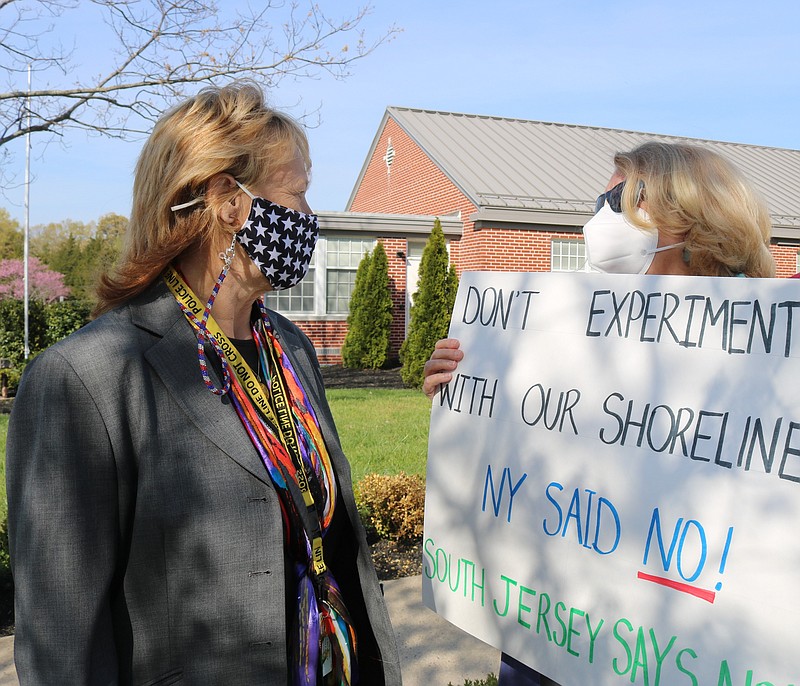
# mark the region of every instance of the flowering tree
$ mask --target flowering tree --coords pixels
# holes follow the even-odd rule
[[[48,268],[35,257],[30,257],[28,265],[29,287],[29,298],[47,303],[69,295],[70,290],[64,283],[63,275]],[[22,300],[24,296],[24,268],[23,261],[18,259],[0,260],[0,300],[10,298]]]

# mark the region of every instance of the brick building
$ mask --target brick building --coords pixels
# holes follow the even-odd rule
[[[648,140],[681,141],[709,147],[732,161],[752,181],[767,201],[773,220],[772,250],[778,265],[778,276],[784,277],[800,271],[800,151],[609,129],[391,107],[384,114],[344,213],[320,213],[321,237],[308,278],[289,292],[270,296],[270,305],[290,315],[312,338],[323,362],[337,362],[346,330],[347,307],[356,269],[363,253],[382,241],[389,258],[395,313],[390,350],[395,355],[404,337],[422,249],[437,216],[442,222],[452,261],[459,273],[466,270],[539,271],[581,270],[586,266],[581,228],[593,213],[595,201],[611,174],[614,152],[631,149]]]

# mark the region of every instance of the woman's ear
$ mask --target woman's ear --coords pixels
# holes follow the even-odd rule
[[[225,173],[220,173],[211,177],[208,183],[208,193],[218,208],[217,213],[218,218],[223,225],[236,229],[240,228],[244,221],[249,210],[249,199],[238,187],[232,175]]]

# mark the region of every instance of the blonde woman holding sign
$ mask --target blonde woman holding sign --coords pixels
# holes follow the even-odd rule
[[[318,234],[317,219],[306,202],[310,163],[306,135],[296,122],[265,105],[261,90],[248,83],[201,91],[163,116],[146,142],[136,168],[132,215],[123,259],[100,286],[100,318],[39,356],[26,370],[10,422],[7,463],[10,541],[16,589],[16,664],[22,683],[53,684],[167,683],[244,685],[399,684],[401,679],[393,633],[355,505],[349,471],[326,400],[313,345],[297,327],[263,305],[263,292],[291,287],[305,276]]]
[[[603,193],[598,196],[594,215],[583,228],[588,262],[594,270],[607,273],[750,277],[774,277],[776,264],[769,250],[771,223],[765,203],[736,168],[716,153],[699,146],[653,142],[614,156],[614,171]],[[425,366],[424,392],[431,400],[440,386],[449,383],[458,364],[465,357],[457,339],[444,339],[437,342],[434,352]],[[554,682],[514,659],[502,655],[499,686],[545,686]]]

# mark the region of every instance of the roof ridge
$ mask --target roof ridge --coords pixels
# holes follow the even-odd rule
[[[388,106],[386,111],[400,111],[487,120],[494,120],[565,128],[616,133],[640,135],[657,138],[702,142],[730,146],[794,152],[800,152],[798,149],[775,146],[707,138],[701,138],[685,135],[660,133],[621,128],[561,122],[550,122],[541,120],[495,115],[490,115],[400,106]]]

